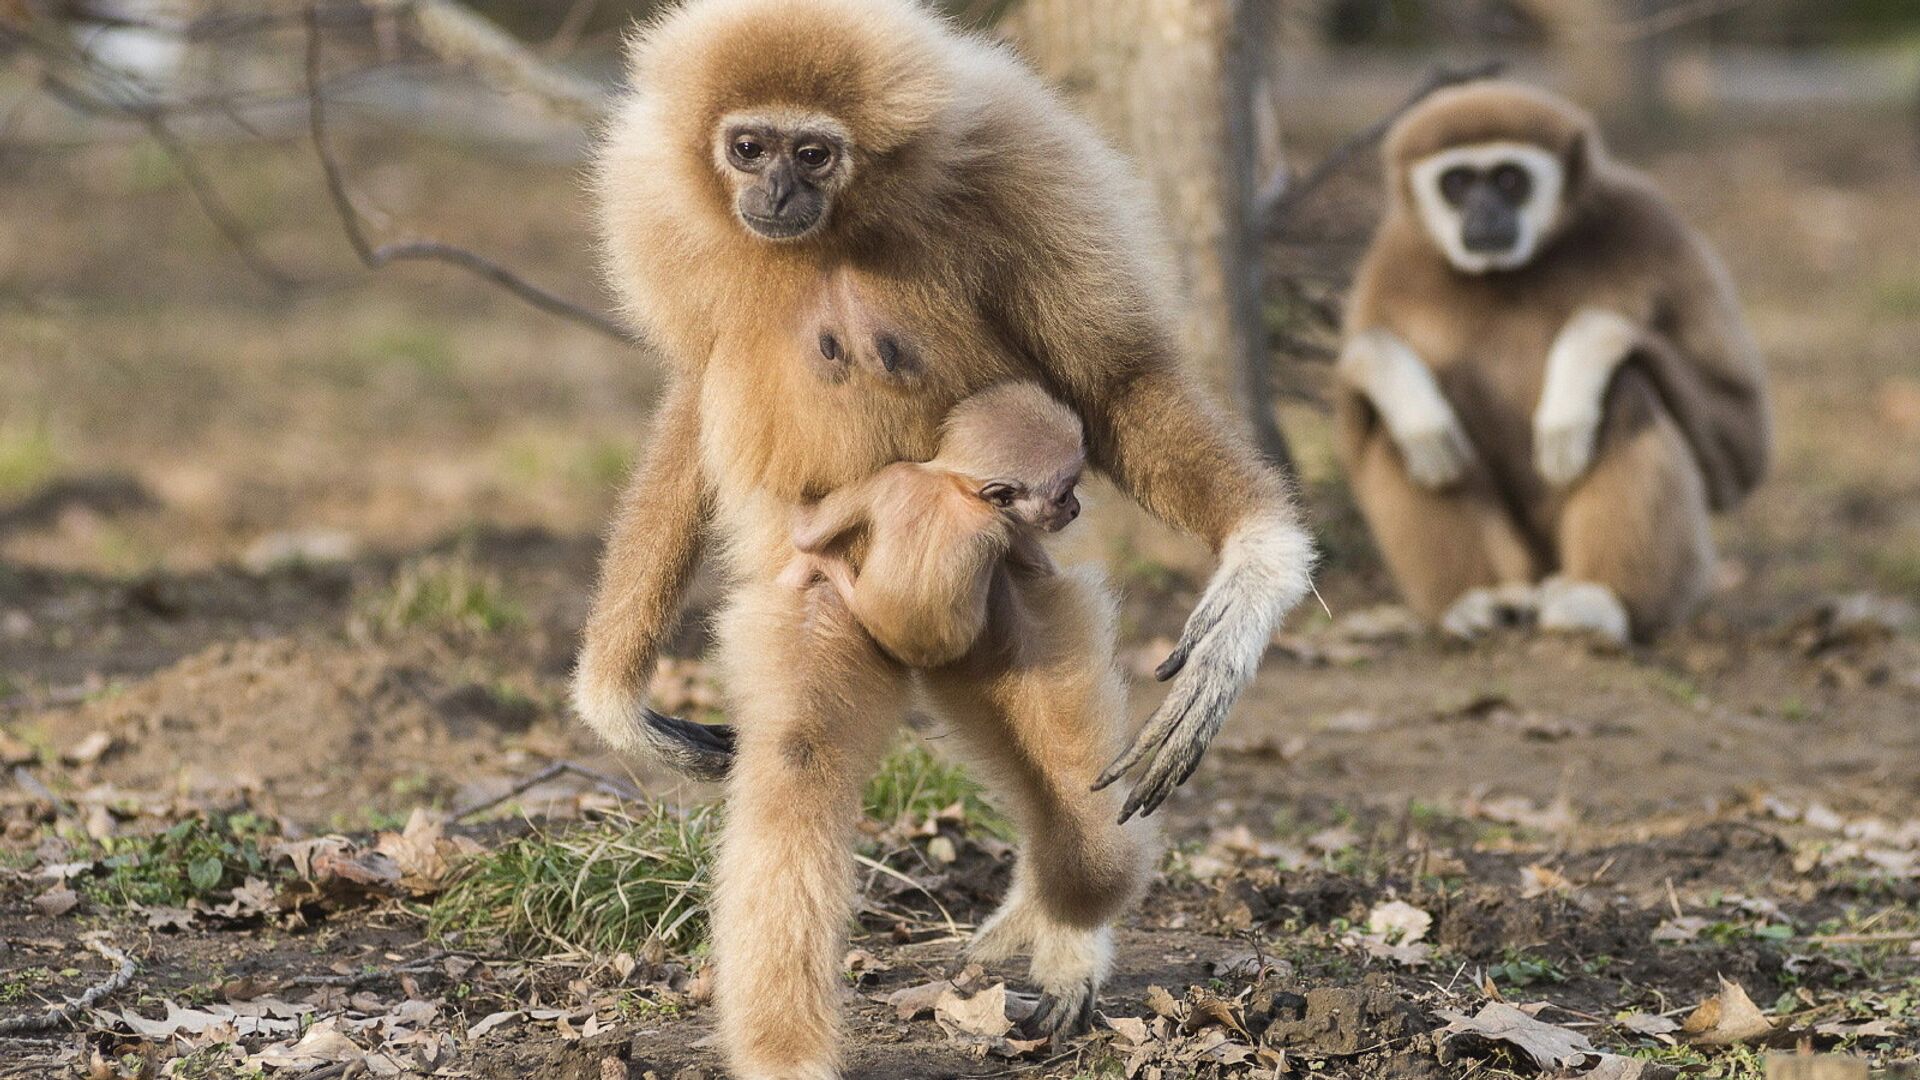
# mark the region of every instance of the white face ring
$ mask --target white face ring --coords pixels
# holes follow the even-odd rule
[[[1558,217],[1565,185],[1565,172],[1557,156],[1533,144],[1501,141],[1459,146],[1437,153],[1416,162],[1409,171],[1416,207],[1425,229],[1453,266],[1465,273],[1478,274],[1518,268],[1530,262]],[[1525,169],[1534,183],[1526,201],[1519,209],[1519,232],[1512,247],[1503,252],[1472,252],[1465,247],[1460,211],[1450,205],[1440,191],[1439,178],[1452,168],[1463,166],[1483,172],[1502,164],[1513,164]]]

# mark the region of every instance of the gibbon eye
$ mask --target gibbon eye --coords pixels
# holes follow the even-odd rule
[[[743,160],[752,161],[761,157],[765,151],[764,145],[754,138],[743,137],[735,140],[732,146],[732,150],[737,157]]]
[[[1493,170],[1491,178],[1497,190],[1511,202],[1516,204],[1525,200],[1531,191],[1531,178],[1527,171],[1518,165],[1508,163],[1500,165]]]
[[[809,144],[798,149],[795,154],[796,158],[810,168],[821,168],[831,161],[832,155],[831,151],[825,147],[817,144]]]
[[[1440,192],[1448,202],[1457,205],[1463,202],[1477,177],[1475,171],[1465,166],[1455,166],[1444,171],[1438,181]]]

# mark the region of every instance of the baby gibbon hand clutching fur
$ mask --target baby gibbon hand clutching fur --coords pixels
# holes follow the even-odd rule
[[[1111,957],[1112,923],[1145,881],[1151,844],[1138,821],[1190,775],[1263,655],[1277,622],[1307,591],[1312,551],[1283,480],[1205,396],[1179,353],[1173,277],[1140,185],[1096,135],[1003,46],[965,35],[913,0],[688,0],[647,24],[631,43],[631,90],[599,150],[596,181],[606,265],[629,318],[668,363],[668,389],[610,537],[574,683],[577,710],[608,742],[726,782],[727,809],[710,905],[717,1037],[735,1075],[753,1080],[834,1080],[839,1074],[840,965],[855,892],[853,852],[863,788],[915,702],[933,712],[1015,820],[1021,837],[1011,890],[969,945],[981,961],[1027,954],[1042,999],[1026,1028],[1046,1036],[1087,1027]],[[1163,672],[1172,679],[1166,699],[1128,746],[1124,678],[1114,658],[1113,602],[1098,571],[993,575],[979,644],[952,665],[917,671],[881,651],[830,584],[786,587],[795,511],[898,462],[933,459],[954,406],[985,389],[1021,379],[1042,385],[1083,423],[1087,464],[1164,521],[1206,539],[1220,561]],[[663,717],[646,707],[646,687],[704,550],[716,557],[729,593],[713,624],[730,733]]]
[[[1008,562],[1026,573],[1051,573],[1051,565],[1035,534],[1065,528],[1080,512],[1075,492],[1084,464],[1081,424],[1071,412],[1032,382],[1013,382],[983,391],[960,402],[945,420],[938,456],[928,463],[898,462],[797,512],[794,541],[801,554],[783,576],[785,583],[802,588],[817,572],[831,582],[856,619],[888,654],[910,667],[935,667],[956,661],[973,647],[986,624],[991,575]],[[843,539],[864,529],[864,544],[857,573],[851,568]]]
[[[1720,259],[1648,180],[1607,156],[1592,118],[1561,98],[1509,82],[1485,81],[1437,92],[1399,121],[1385,147],[1392,205],[1357,275],[1340,363],[1340,449],[1360,506],[1409,605],[1456,634],[1471,637],[1506,619],[1534,617],[1542,628],[1594,633],[1616,641],[1650,636],[1682,620],[1705,591],[1713,561],[1708,516],[1739,503],[1765,473],[1772,438],[1764,371]]]

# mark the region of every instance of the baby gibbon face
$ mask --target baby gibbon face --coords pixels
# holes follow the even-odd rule
[[[799,240],[816,231],[828,220],[835,196],[843,189],[852,175],[851,140],[846,128],[831,116],[794,110],[772,109],[726,115],[715,129],[715,164],[733,192],[733,211],[743,225],[759,237],[778,242]]]
[[[979,497],[1013,520],[1027,527],[1050,533],[1059,531],[1076,519],[1081,509],[1074,491],[1080,478],[1080,469],[1076,467],[1064,474],[1035,484],[1018,478],[1001,478],[988,481],[979,488]]]
[[[1410,170],[1411,186],[1423,226],[1454,267],[1470,275],[1516,269],[1529,263],[1551,231],[1561,210],[1566,173],[1557,155],[1533,144],[1501,141],[1453,147],[1417,161]]]

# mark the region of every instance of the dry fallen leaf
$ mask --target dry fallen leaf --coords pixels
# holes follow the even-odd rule
[[[1521,872],[1522,889],[1520,894],[1523,899],[1530,899],[1549,894],[1568,894],[1574,890],[1574,883],[1558,871],[1542,864],[1532,864],[1523,868]]]
[[[111,734],[103,730],[96,730],[62,753],[62,758],[68,763],[74,765],[84,765],[97,761],[107,753],[114,745],[114,740]]]
[[[1135,1017],[1109,1017],[1102,1015],[1102,1021],[1128,1043],[1134,1046],[1146,1045],[1152,1037],[1145,1021]]]
[[[521,1010],[507,1010],[490,1014],[468,1028],[467,1034],[470,1039],[476,1039],[488,1032],[524,1018],[527,1014]]]
[[[1650,935],[1652,941],[1658,943],[1681,943],[1693,941],[1711,924],[1709,919],[1699,916],[1681,916],[1662,921]]]
[[[1441,1033],[1449,1040],[1464,1035],[1492,1042],[1506,1043],[1518,1049],[1540,1069],[1564,1069],[1580,1065],[1589,1057],[1599,1057],[1599,1051],[1580,1033],[1540,1021],[1520,1008],[1500,1002],[1490,1002],[1472,1017],[1445,1009],[1435,1014],[1450,1021]]]
[[[1752,1001],[1739,984],[1721,977],[1719,993],[1701,1003],[1683,1022],[1682,1031],[1688,1041],[1696,1045],[1723,1046],[1746,1042],[1762,1037],[1772,1032],[1773,1024]]]
[[[1657,1038],[1680,1030],[1681,1025],[1670,1017],[1642,1012],[1637,1012],[1620,1018],[1616,1021],[1621,1028],[1634,1033]]]
[[[311,1068],[316,1066],[363,1063],[366,1053],[346,1035],[338,1030],[336,1018],[314,1023],[294,1044],[276,1043],[249,1057],[246,1064],[259,1068]]]
[[[1409,944],[1420,941],[1432,926],[1433,918],[1431,914],[1402,900],[1391,900],[1376,905],[1368,914],[1368,929],[1390,943]]]
[[[75,891],[63,886],[57,886],[35,897],[33,901],[34,908],[42,915],[50,917],[60,916],[72,910],[78,903],[78,897]]]
[[[1004,1037],[1014,1025],[1007,1015],[1007,995],[1004,983],[997,983],[968,996],[963,996],[949,986],[934,1004],[935,1021],[950,1035],[980,1036],[991,1039]]]
[[[1622,1055],[1602,1054],[1591,1069],[1578,1075],[1584,1080],[1675,1080],[1681,1072],[1673,1067],[1644,1061]]]
[[[894,1009],[897,1017],[903,1021],[909,1021],[932,1012],[944,994],[950,991],[954,985],[951,981],[942,979],[901,989],[892,993],[885,999],[888,1006]]]

